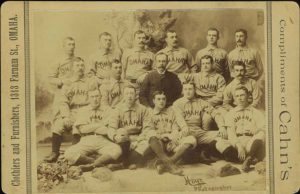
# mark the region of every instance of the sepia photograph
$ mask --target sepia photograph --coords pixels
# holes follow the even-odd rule
[[[116,11],[33,11],[32,16],[32,32],[34,34],[31,45],[33,50],[35,93],[36,156],[37,188],[39,192],[79,193],[100,192],[150,192],[217,191],[262,191],[266,189],[266,138],[267,128],[266,105],[266,66],[265,13],[263,9],[207,9],[147,9]]]
[[[300,193],[300,173],[299,72],[299,6],[293,2],[220,2],[140,1],[126,2],[6,1],[1,6],[1,184],[3,193],[14,194],[75,194],[104,193],[137,194],[191,194],[195,193],[212,194],[271,194]]]

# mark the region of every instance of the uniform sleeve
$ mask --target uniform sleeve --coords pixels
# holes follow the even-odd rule
[[[101,100],[101,106],[105,107],[109,107],[110,106],[109,103],[109,91],[107,87],[108,87],[107,84],[103,84],[100,86]]]
[[[54,67],[54,68],[49,75],[49,77],[50,83],[58,87],[60,87],[62,85],[62,81],[63,80],[59,79],[59,70],[60,64],[58,63],[56,63]]]
[[[228,53],[224,50],[225,59],[224,64],[225,68],[224,66],[224,71],[225,71],[223,75],[224,75],[224,78],[227,84],[228,84],[229,80],[231,80],[232,75],[231,77],[230,72],[230,71],[228,59]]]
[[[260,102],[261,98],[261,93],[257,83],[255,80],[252,80],[251,84],[252,86],[253,92],[252,90],[252,95],[253,101],[251,105],[256,108]]]
[[[256,128],[255,134],[256,133],[260,131],[264,131],[265,133],[266,128],[265,119],[265,115],[260,111],[254,108],[253,107],[253,112],[254,120]]]
[[[201,50],[199,50],[196,55],[195,60],[195,64],[197,64],[200,69],[201,66],[201,61],[200,63],[201,55]]]
[[[73,93],[71,91],[71,87],[66,86],[62,88],[62,93],[59,98],[59,110],[62,118],[63,117],[69,117],[70,115],[70,101],[73,96]]]
[[[231,106],[233,101],[233,97],[231,91],[231,86],[232,88],[231,84],[230,84],[226,86],[223,93],[223,105],[226,106]]]
[[[142,136],[149,140],[152,137],[157,135],[156,131],[155,130],[155,125],[152,118],[152,114],[151,113],[149,108],[149,110],[145,108],[145,111],[143,117],[143,126],[142,130],[141,135]]]
[[[187,55],[187,64],[188,62],[187,66],[188,64],[188,69],[190,70],[194,62],[194,59],[190,52],[187,50],[186,49]]]
[[[223,127],[225,126],[224,119],[224,117],[223,117],[221,112],[211,106],[208,102],[204,101],[202,101],[202,105],[204,109],[204,111],[211,115],[214,119],[217,124],[218,128]]]
[[[152,74],[148,74],[143,81],[140,88],[139,97],[140,103],[145,106],[150,107],[150,103],[148,101],[149,90],[150,80],[151,79],[150,76]]]
[[[116,49],[115,53],[114,56],[115,54],[115,59],[121,62],[122,56],[122,51],[120,49]]]
[[[93,72],[91,73],[96,74],[96,70],[95,63],[94,55],[90,55],[88,60],[88,64],[86,69],[87,71],[86,72],[88,73]]]
[[[122,56],[122,60],[121,58],[123,73],[122,71],[123,78],[127,79],[126,78],[126,74],[127,68],[128,63],[127,65],[128,57],[128,52],[129,51],[125,50]]]
[[[225,89],[226,85],[226,82],[224,78],[222,77],[224,76],[219,75],[217,79],[217,91],[216,95],[209,99],[208,102],[214,106],[222,104],[223,98],[223,93]]]
[[[170,136],[172,140],[175,140],[179,138],[180,137],[180,133],[179,133],[181,130],[180,126],[178,125],[175,113],[173,109],[171,110],[173,110],[170,115],[171,119],[173,124],[172,125]]]
[[[258,71],[259,76],[257,77],[261,77],[261,75],[262,75],[264,70],[263,67],[262,61],[260,55],[258,51],[256,51],[256,63]]]
[[[143,107],[142,128],[143,132],[144,131],[154,130],[151,120],[151,118],[149,110],[145,107]]]
[[[118,128],[119,128],[120,116],[119,110],[117,109],[115,109],[111,111],[111,113],[109,121],[107,134],[108,138],[112,140],[113,141],[114,141],[114,137]]]
[[[234,77],[233,72],[233,61],[232,57],[233,59],[232,54],[233,56],[232,52],[234,51],[231,51],[227,56],[227,62],[230,73],[230,76],[233,77]]]
[[[177,124],[180,128],[181,130],[188,131],[188,126],[184,118],[184,113],[182,109],[178,106],[178,103],[174,103],[172,107],[173,110],[175,114]]]
[[[225,125],[227,129],[228,139],[231,143],[232,145],[236,145],[236,144],[238,141],[237,134],[236,136],[235,126],[233,118],[233,115],[231,111],[229,112],[225,115]]]

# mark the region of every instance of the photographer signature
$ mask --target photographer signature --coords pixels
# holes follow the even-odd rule
[[[184,176],[185,181],[185,185],[196,186],[200,186],[206,184],[201,178],[191,178],[187,176]]]

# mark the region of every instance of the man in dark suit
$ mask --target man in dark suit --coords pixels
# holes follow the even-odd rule
[[[181,95],[182,86],[180,81],[176,74],[170,72],[166,70],[166,67],[168,63],[168,57],[166,54],[162,53],[158,53],[155,57],[155,64],[156,70],[151,71],[145,78],[143,82],[142,81],[141,89],[139,95],[139,97],[140,103],[148,107],[154,107],[153,100],[152,102],[153,96],[153,92],[158,91],[162,91],[166,94],[167,102],[166,106],[168,107],[172,105],[174,101],[180,97]]]

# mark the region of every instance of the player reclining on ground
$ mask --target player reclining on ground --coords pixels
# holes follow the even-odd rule
[[[65,153],[65,157],[69,162],[70,165],[80,165],[81,171],[88,171],[114,161],[120,157],[121,153],[121,149],[119,145],[112,142],[106,137],[107,129],[107,123],[104,118],[108,115],[105,115],[106,111],[100,107],[100,93],[98,89],[93,89],[88,92],[88,97],[90,104],[86,107],[82,108],[77,114],[77,118],[74,125],[74,130],[78,130],[81,136],[80,141],[76,144],[67,149]],[[89,155],[94,153],[101,154],[95,159]]]
[[[250,165],[253,165],[262,160],[265,156],[265,116],[258,110],[250,105],[248,101],[249,92],[245,86],[241,86],[236,88],[234,92],[234,99],[237,106],[229,111],[225,118],[225,124],[227,128],[228,136],[228,140],[223,140],[217,143],[217,146],[224,148],[222,152],[224,156],[227,161],[236,162],[243,162],[242,169],[246,172],[250,170]]]

